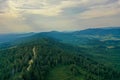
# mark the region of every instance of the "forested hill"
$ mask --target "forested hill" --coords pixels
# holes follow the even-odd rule
[[[13,41],[13,40],[26,37],[34,35],[36,33],[31,32],[29,33],[24,33],[18,34],[20,33],[8,34],[10,33],[6,34],[0,34],[0,43],[3,42],[1,43],[6,42]]]
[[[9,48],[4,50],[0,50],[0,80],[120,80],[120,73],[116,71],[109,67],[95,61],[94,61],[86,56],[82,55],[84,54],[81,50],[81,49],[76,47],[64,44],[52,39],[46,38],[40,38],[42,39],[33,40],[22,43],[15,46],[9,47]]]
[[[86,46],[90,45],[93,46],[94,42],[95,44],[97,43],[101,43],[101,41],[110,41],[108,40],[116,41],[120,41],[120,27],[114,27],[116,28],[111,27],[109,28],[95,28],[82,30],[71,32],[62,32],[54,31],[48,32],[32,33],[16,34],[8,34],[0,35],[0,48],[5,48],[10,46],[13,45],[14,42],[17,42],[18,43],[23,41],[26,40],[33,38],[48,37],[54,38],[60,40],[62,42],[71,44],[79,46],[80,45],[88,45]],[[92,42],[93,44],[91,44]]]

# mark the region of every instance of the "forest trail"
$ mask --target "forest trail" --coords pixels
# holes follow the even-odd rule
[[[36,53],[35,49],[37,48],[33,47],[33,54],[35,59],[36,57]]]
[[[28,63],[30,65],[27,67],[27,71],[29,71],[34,61],[32,60],[36,58],[36,53],[35,49],[37,48],[33,47],[32,52],[33,50],[33,56],[34,54],[33,58],[30,59]]]

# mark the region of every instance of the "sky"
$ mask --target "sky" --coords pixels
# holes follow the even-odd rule
[[[57,30],[58,31],[69,31],[80,30],[90,28],[109,27],[120,26],[120,0],[0,0],[0,33],[13,33],[32,32],[36,32],[53,31]]]

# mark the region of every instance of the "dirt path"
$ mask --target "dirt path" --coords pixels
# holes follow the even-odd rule
[[[30,59],[28,63],[30,65],[27,67],[27,71],[29,71],[31,67],[34,62],[33,59],[37,58],[36,57],[36,53],[35,49],[37,48],[33,47],[32,52],[33,50],[33,56],[34,54],[33,58]]]
[[[35,50],[36,48],[34,46],[33,51],[34,58],[36,58],[36,51]]]

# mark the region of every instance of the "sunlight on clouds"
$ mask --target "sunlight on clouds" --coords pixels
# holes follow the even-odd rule
[[[0,33],[4,33],[15,32],[20,32],[31,31],[32,29],[21,21],[25,20],[24,19],[20,13],[18,12],[20,12],[16,7],[17,5],[12,1],[8,1],[4,3],[7,3],[3,5],[4,7],[1,14],[0,15],[0,29],[1,29]]]
[[[101,3],[101,5],[93,6],[89,8],[88,9],[88,10],[83,12],[78,15],[80,18],[81,19],[87,19],[96,18],[103,17],[107,17],[115,15],[120,14],[120,6],[118,2],[114,3],[112,3],[107,5],[106,3],[106,5],[102,5]]]
[[[15,6],[17,5],[15,3],[11,1],[7,1],[4,7],[5,7],[5,9],[2,15],[1,13],[0,16],[6,17],[9,18],[17,18],[19,16],[19,12],[17,11],[19,11]]]
[[[27,10],[24,8],[26,11],[24,12],[34,14],[39,14],[47,16],[55,16],[59,15],[63,12],[65,8],[68,8],[78,6],[79,3],[80,5],[81,1],[79,2],[78,3],[77,0],[75,1],[77,2],[74,1],[70,0],[72,1],[62,1],[58,4],[50,4],[46,2],[48,1],[42,3],[45,3],[40,7],[42,8],[32,9],[32,6],[31,9],[27,9]]]
[[[116,9],[108,8],[104,8],[100,9],[92,9],[88,11],[81,13],[80,16],[81,19],[86,19],[95,18],[102,17],[106,17],[118,14],[119,12],[120,14],[120,9]]]
[[[0,29],[0,33],[5,33],[16,32],[25,32],[28,31],[26,32],[32,31],[32,28],[31,28],[25,24],[20,20],[15,18],[7,18],[3,17],[1,21],[0,19]],[[6,30],[1,30],[2,29],[4,28]],[[1,15],[0,17],[1,19]],[[3,31],[4,31],[5,32],[3,32]]]
[[[32,14],[38,14],[46,16],[55,16],[59,15],[60,12],[62,12],[62,10],[57,8],[56,6],[55,8],[51,8],[43,9],[36,9],[30,10],[26,10],[25,13]]]
[[[53,0],[49,1],[50,0],[36,0],[32,1],[34,0],[30,1],[32,0],[27,0],[27,2],[24,0],[21,1],[17,0],[9,0],[7,1],[8,7],[7,13],[8,15],[10,14],[12,16],[16,16],[17,18],[18,14],[38,14],[46,16],[55,16],[62,15],[62,12],[66,11],[65,10],[65,9],[73,7],[79,7],[83,8],[88,9],[91,7],[98,5],[98,6],[102,4],[108,5],[104,3],[106,3],[110,0],[96,0],[98,1],[92,0],[60,0],[62,1],[55,0],[57,1]],[[91,10],[81,13],[79,14],[84,17],[85,16],[90,16],[96,17],[96,16],[100,14],[100,17],[102,13],[105,17],[107,14],[104,14],[99,11],[93,10],[95,9],[89,9]],[[92,13],[96,13],[96,15],[94,16],[92,14]],[[110,14],[112,13],[111,11]],[[88,13],[89,15],[87,15]],[[90,11],[90,14],[89,13]]]
[[[67,30],[80,29],[87,28],[87,26],[92,26],[96,27],[105,26],[109,26],[113,24],[115,26],[120,24],[118,21],[120,20],[120,0],[0,0],[0,32],[23,32],[28,31],[26,32],[33,31],[38,31],[61,30]],[[96,21],[99,22],[101,23],[96,23]],[[106,19],[106,23],[105,21]],[[110,20],[112,21],[109,21]]]

